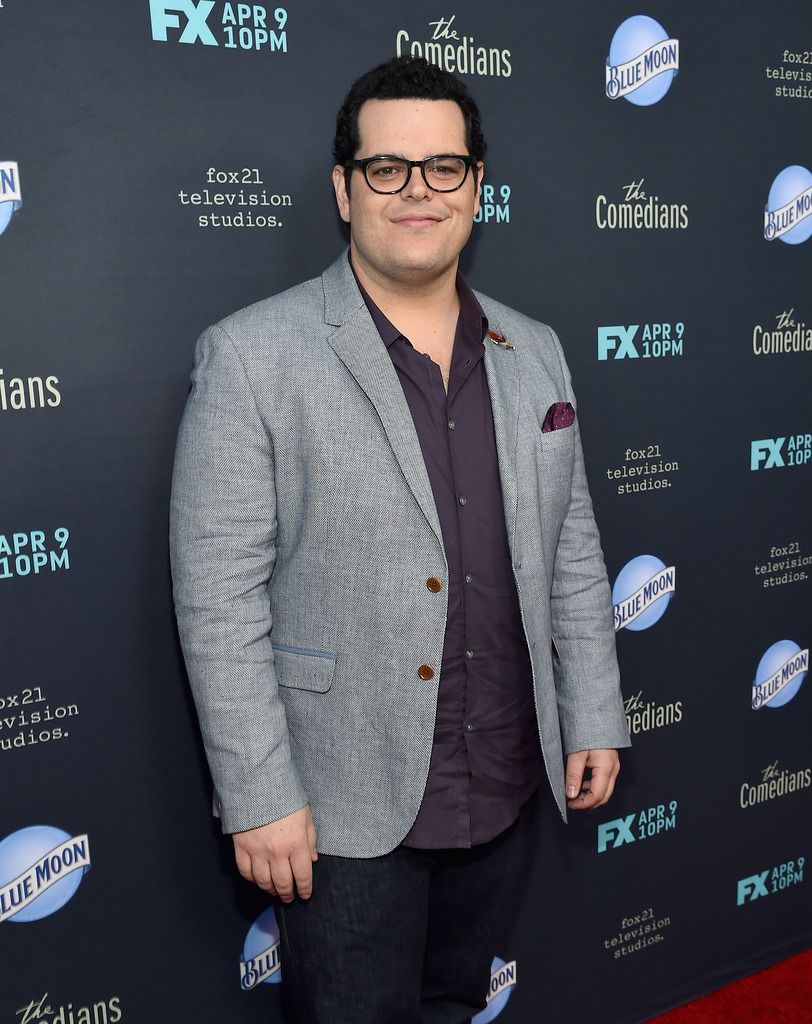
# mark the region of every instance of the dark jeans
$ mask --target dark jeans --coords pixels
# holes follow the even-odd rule
[[[536,833],[536,795],[525,804],[517,821],[490,843],[464,850],[418,850],[400,846],[387,855],[366,860],[322,855],[314,866],[313,896],[309,902],[298,900],[279,909],[283,987],[290,1019],[300,1024],[463,1024],[485,1007],[492,957],[511,958],[506,946],[516,912],[526,890]]]

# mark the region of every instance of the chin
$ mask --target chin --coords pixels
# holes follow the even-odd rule
[[[398,267],[405,273],[422,273],[436,275],[443,273],[456,263],[459,253],[439,252],[435,251],[431,252],[422,252],[416,251],[408,253],[399,252],[393,261],[393,265]]]

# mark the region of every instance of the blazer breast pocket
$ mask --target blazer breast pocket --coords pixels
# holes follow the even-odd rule
[[[539,425],[537,440],[541,452],[572,452],[574,445],[575,431],[573,426],[565,427],[543,433]]]
[[[278,686],[321,693],[327,692],[331,687],[333,682],[336,662],[335,655],[325,652],[272,642],[275,669]]]
[[[575,460],[575,428],[571,426],[543,433],[538,426],[534,449],[534,458],[537,470],[541,499],[547,510],[547,514],[555,518],[564,513],[569,497]]]

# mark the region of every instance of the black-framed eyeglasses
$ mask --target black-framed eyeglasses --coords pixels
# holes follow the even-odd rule
[[[475,159],[469,155],[441,154],[431,156],[419,161],[411,161],[397,156],[379,155],[361,159],[347,161],[345,167],[362,169],[368,186],[375,192],[381,194],[394,194],[403,190],[409,183],[413,168],[419,167],[424,181],[429,188],[437,192],[451,192],[460,188],[465,182],[469,169],[475,165]]]

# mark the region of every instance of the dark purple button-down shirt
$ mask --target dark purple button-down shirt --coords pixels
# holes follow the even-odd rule
[[[438,365],[402,335],[361,287],[362,294],[398,374],[416,429],[440,521],[449,575],[447,582],[448,608],[432,754],[427,782],[419,813],[403,844],[419,848],[469,847],[487,842],[509,826],[538,784],[540,752],[529,655],[522,625],[507,539],[491,403],[484,362],[485,315],[467,283],[458,275],[457,286],[461,306],[454,342],[447,394]],[[439,599],[427,588],[426,601]]]

